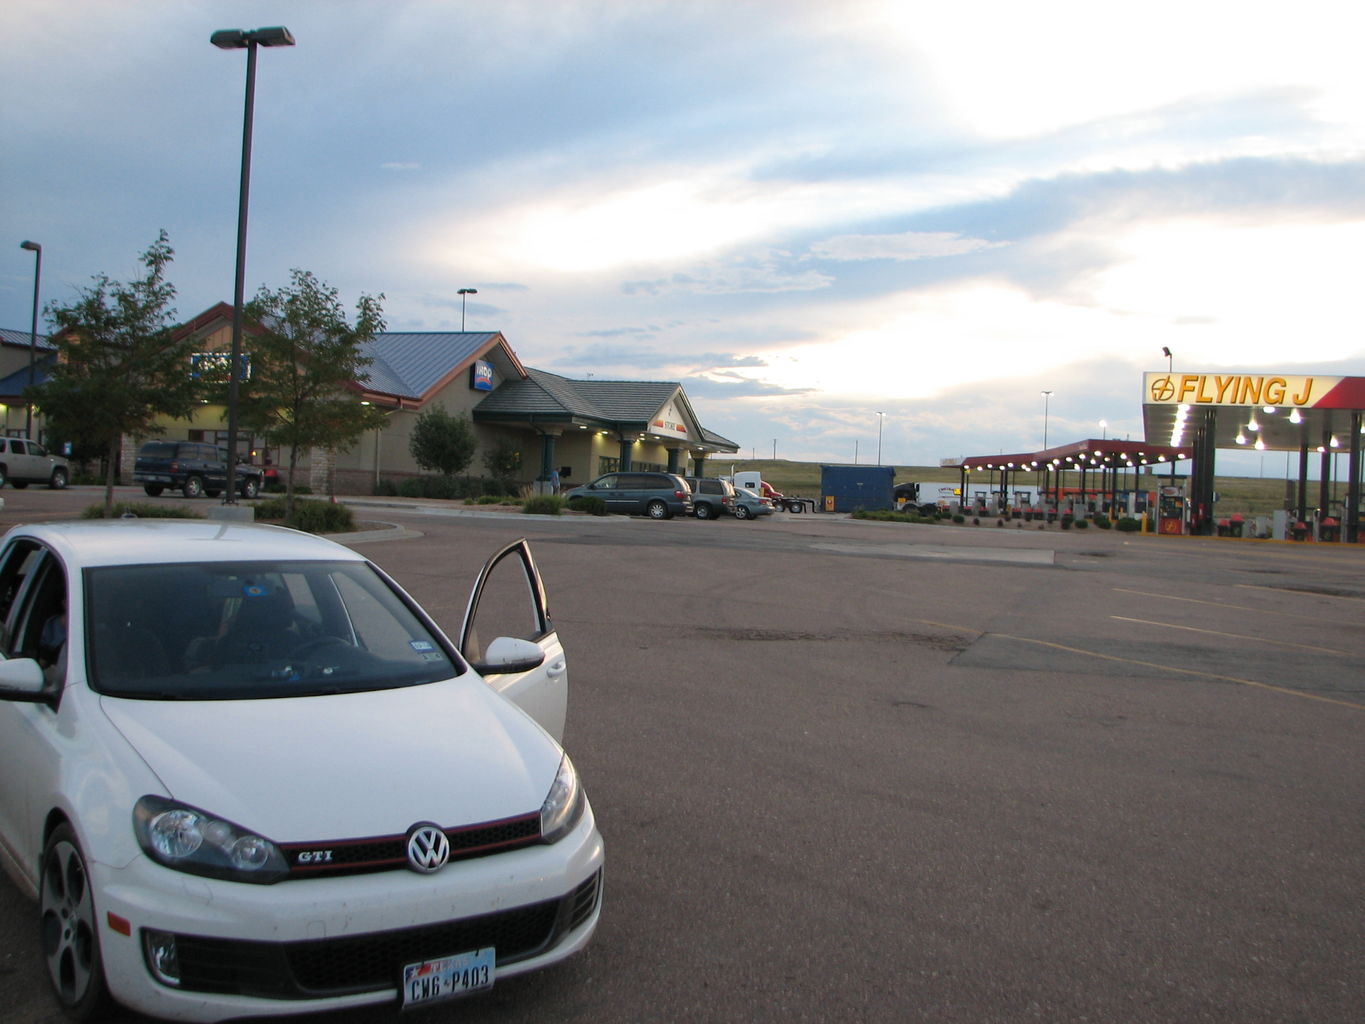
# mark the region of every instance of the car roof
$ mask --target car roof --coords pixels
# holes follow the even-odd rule
[[[257,524],[168,519],[114,519],[68,521],[18,526],[6,533],[5,540],[24,535],[43,541],[55,550],[70,567],[238,561],[335,560],[365,561],[360,554],[333,541],[286,528]]]

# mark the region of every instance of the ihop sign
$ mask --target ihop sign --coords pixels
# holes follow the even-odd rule
[[[494,390],[493,366],[486,360],[475,360],[470,369],[470,388],[479,391],[490,391]]]

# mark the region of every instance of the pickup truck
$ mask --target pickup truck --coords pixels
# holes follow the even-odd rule
[[[133,477],[134,482],[142,484],[147,496],[158,496],[168,489],[181,491],[185,498],[218,497],[227,486],[227,447],[201,442],[163,440],[145,443],[136,456]],[[261,467],[240,463],[235,470],[236,487],[242,498],[253,499],[260,493],[263,473]]]

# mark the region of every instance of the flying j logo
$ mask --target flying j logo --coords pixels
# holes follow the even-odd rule
[[[1302,376],[1183,374],[1147,374],[1148,401],[1155,404],[1196,404],[1230,406],[1264,405],[1269,406],[1310,406],[1334,386],[1340,378]]]

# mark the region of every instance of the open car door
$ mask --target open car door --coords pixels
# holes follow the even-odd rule
[[[568,677],[564,652],[549,617],[543,584],[525,538],[511,543],[491,557],[476,580],[464,618],[460,639],[460,652],[490,686],[522,708],[557,740],[562,741],[567,708]]]

